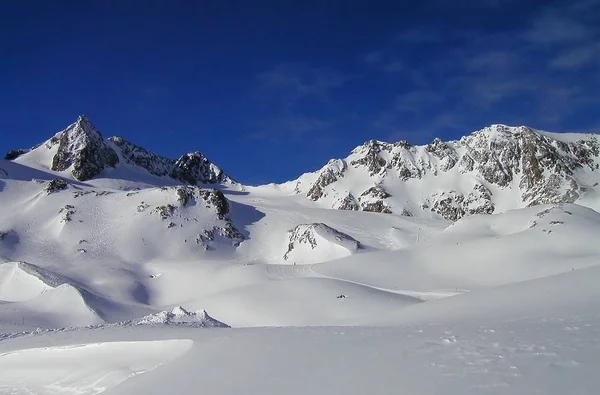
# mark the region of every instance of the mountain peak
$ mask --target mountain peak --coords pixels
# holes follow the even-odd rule
[[[512,126],[493,124],[467,135],[456,141],[443,141],[436,137],[430,144],[414,146],[405,142],[387,143],[371,139],[353,150],[349,156],[341,160],[346,166],[338,169],[328,164],[317,172],[301,176],[296,182],[294,191],[321,205],[333,208],[391,213],[406,215],[424,215],[428,217],[434,214],[453,221],[470,214],[492,213],[504,210],[545,203],[571,203],[595,194],[600,181],[600,141],[596,135],[550,133],[523,126]]]
[[[102,136],[100,132],[91,122],[85,115],[79,115],[74,123],[68,126],[64,131],[70,132],[81,133],[95,139],[97,138],[102,139]]]
[[[80,181],[87,180],[96,176],[105,169],[109,167],[114,167],[119,161],[117,154],[106,143],[103,139],[101,134],[85,116],[80,115],[75,122],[49,140],[46,146],[50,148],[58,145],[57,151],[52,160],[51,169],[55,171],[63,171],[70,170],[74,178]]]
[[[175,179],[192,185],[196,185],[199,183],[209,183],[213,184],[218,183],[229,183],[233,182],[223,171],[210,161],[204,155],[197,151],[193,152],[190,152],[183,155],[175,161],[174,168],[170,176]]]

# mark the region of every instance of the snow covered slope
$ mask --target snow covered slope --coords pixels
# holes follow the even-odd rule
[[[435,141],[423,147],[372,141],[354,150],[350,156],[286,184],[251,187],[235,183],[198,152],[184,155],[176,161],[162,158],[119,137],[104,139],[84,117],[31,151],[16,151],[0,162],[0,392],[19,394],[79,393],[83,394],[246,393],[277,394],[335,393],[420,394],[592,394],[598,389],[600,298],[600,214],[598,210],[598,138],[592,135],[558,135],[527,129],[495,125],[454,142]]]
[[[600,180],[600,143],[597,135],[585,134],[554,134],[523,127],[511,127],[503,125],[492,125],[455,141],[443,142],[437,139],[425,146],[414,146],[404,140],[393,144],[372,140],[354,149],[347,158],[332,160],[317,172],[304,174],[296,180],[284,184],[280,187],[290,193],[300,194],[324,207],[347,210],[359,210],[429,217],[433,215],[454,221],[466,215],[482,213],[489,214],[537,204],[550,203],[578,202],[596,208],[600,207],[598,188]]]

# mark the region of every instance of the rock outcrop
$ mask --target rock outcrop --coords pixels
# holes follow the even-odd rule
[[[51,148],[55,145],[58,145],[57,151],[52,160],[51,166],[51,170],[58,171],[64,171],[69,170],[76,180],[83,181],[90,179],[100,174],[104,169],[115,166],[119,161],[117,155],[107,144],[103,139],[99,131],[83,116],[79,116],[76,122],[57,134],[45,144]]]
[[[362,247],[360,243],[352,237],[337,230],[323,223],[313,223],[309,224],[301,224],[287,232],[287,249],[282,258],[292,264],[300,264],[315,263],[347,256],[355,252]]]

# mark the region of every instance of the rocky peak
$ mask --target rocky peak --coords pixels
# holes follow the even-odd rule
[[[325,193],[324,191],[327,186],[337,181],[342,177],[347,168],[347,163],[343,160],[330,160],[326,166],[321,170],[318,179],[313,184],[307,194],[308,199],[315,201],[322,197]]]
[[[192,152],[183,155],[175,162],[174,167],[170,175],[173,178],[189,184],[196,185],[200,183],[218,183],[233,182],[222,170],[212,163],[203,155],[199,152]]]
[[[49,169],[60,172],[70,171],[73,177],[81,182],[97,176],[105,169],[115,167],[119,164],[127,164],[145,170],[151,174],[160,177],[169,177],[190,185],[225,183],[235,183],[231,178],[199,152],[194,152],[183,155],[177,160],[166,158],[151,152],[118,136],[104,139],[102,135],[86,117],[81,114],[75,122],[42,144],[38,144],[29,150],[11,150],[6,155],[6,159],[12,160],[22,157],[25,163],[30,156],[33,162],[39,162],[39,151],[46,151],[41,157],[48,158],[47,151],[52,151],[53,155],[50,163],[44,163]]]
[[[375,140],[370,140],[355,149],[351,152],[359,157],[351,162],[351,165],[356,166],[363,166],[368,170],[370,175],[374,175],[379,173],[386,167],[387,163],[385,159],[379,154],[383,151],[391,152],[393,145],[383,142]]]
[[[450,220],[456,220],[466,215],[495,213],[499,206],[514,208],[537,204],[575,202],[585,193],[597,188],[600,177],[600,141],[598,136],[589,134],[559,134],[540,131],[524,126],[512,127],[500,124],[495,124],[474,132],[456,141],[443,141],[437,138],[427,145],[418,146],[402,141],[393,144],[371,140],[355,148],[347,158],[337,161],[347,165],[342,174],[338,174],[328,165],[321,169],[317,179],[301,186],[298,193],[307,193],[307,197],[328,207],[399,214],[411,212],[414,216],[421,210],[432,212]]]
[[[92,124],[88,119],[83,116],[79,116],[75,122],[49,140],[48,145],[53,146],[58,145],[58,149],[52,160],[51,169],[55,171],[60,171],[71,170],[71,173],[76,180],[83,181],[95,177],[105,169],[110,167],[114,167],[119,161],[117,154],[107,144],[103,139],[101,134]]]

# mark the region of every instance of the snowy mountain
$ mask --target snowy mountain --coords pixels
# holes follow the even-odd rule
[[[111,137],[105,140],[100,133],[86,117],[80,115],[75,122],[45,142],[34,147],[30,150],[12,150],[7,153],[5,159],[44,169],[49,169],[63,176],[69,177],[78,181],[86,181],[104,175],[110,178],[118,179],[124,175],[119,173],[119,169],[133,168],[157,177],[168,177],[176,181],[192,185],[213,184],[231,184],[235,182],[199,152],[186,153],[176,160],[168,159],[152,153],[120,137]]]
[[[600,180],[600,141],[596,135],[584,134],[554,134],[523,127],[510,127],[502,125],[493,125],[455,141],[443,142],[437,139],[425,146],[414,146],[404,141],[393,144],[372,140],[354,149],[346,159],[332,160],[317,172],[304,174],[296,180],[283,184],[283,188],[305,196],[323,207],[346,210],[358,210],[421,216],[437,215],[450,220],[456,220],[466,215],[483,213],[490,214],[537,204],[578,202],[598,208],[598,184]]]
[[[455,141],[416,146],[369,141],[343,159],[333,160],[320,170],[287,183],[253,187],[237,184],[199,152],[188,153],[175,160],[163,158],[117,136],[106,139],[84,117],[32,150],[11,150],[0,166],[0,391],[15,394],[97,393],[150,394],[206,392],[216,394],[262,393],[269,394],[341,393],[350,395],[411,393],[478,394],[596,394],[599,380],[600,280],[599,143],[596,135],[559,134],[495,125]]]

